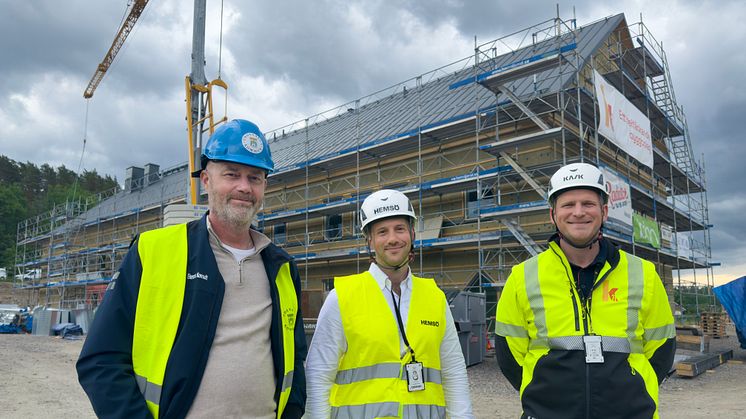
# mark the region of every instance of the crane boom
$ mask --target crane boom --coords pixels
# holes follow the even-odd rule
[[[84,98],[88,99],[92,97],[99,83],[100,83],[129,34],[142,13],[149,0],[134,0],[131,10],[122,26],[119,30],[111,46],[100,64],[98,64],[96,71],[92,77],[84,93]]]

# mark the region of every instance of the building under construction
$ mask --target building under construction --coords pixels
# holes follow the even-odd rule
[[[555,230],[548,216],[546,193],[550,175],[563,164],[582,161],[596,164],[606,172],[612,200],[605,234],[629,252],[655,262],[671,296],[689,283],[712,286],[709,225],[704,167],[694,158],[685,115],[675,96],[665,52],[643,23],[628,24],[622,13],[579,27],[574,20],[555,18],[475,47],[467,58],[266,134],[278,169],[269,179],[263,211],[257,227],[296,258],[305,290],[306,316],[315,318],[322,294],[333,286],[333,277],[365,270],[370,260],[356,214],[364,198],[378,188],[398,189],[412,198],[418,218],[415,243],[417,255],[412,267],[417,275],[435,278],[441,288],[488,292],[488,301],[494,302],[512,267],[541,250]],[[161,171],[156,164],[128,169],[123,191],[88,202],[70,203],[18,224],[16,287],[28,296],[29,304],[45,304],[67,308],[94,306],[137,233],[199,214],[205,209],[185,206],[189,190],[187,165]],[[699,296],[703,312],[714,302],[712,295]]]

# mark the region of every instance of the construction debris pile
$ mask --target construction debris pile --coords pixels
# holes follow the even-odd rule
[[[63,310],[38,306],[33,309],[9,304],[0,304],[0,334],[19,334],[24,333],[43,336],[59,336],[70,339],[79,338],[87,332],[92,316],[90,310],[83,309],[71,310]]]
[[[32,325],[31,318],[27,308],[22,308],[16,305],[4,304],[0,304],[0,334],[4,334],[29,333]]]

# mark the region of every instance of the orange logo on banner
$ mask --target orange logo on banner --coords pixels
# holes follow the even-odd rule
[[[613,131],[614,130],[613,123],[613,109],[610,103],[607,102],[605,94],[605,86],[601,84],[602,99],[604,103],[605,126]]]

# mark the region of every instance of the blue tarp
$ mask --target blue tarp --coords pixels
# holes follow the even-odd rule
[[[71,323],[63,323],[52,326],[52,330],[55,335],[59,335],[63,337],[63,338],[67,338],[71,336],[78,336],[83,334],[81,326]]]
[[[746,349],[746,281],[746,276],[734,280],[726,284],[712,288],[715,294],[736,326],[737,333],[741,348]]]
[[[0,324],[0,334],[16,334],[20,333],[21,329],[14,325],[10,324]]]

